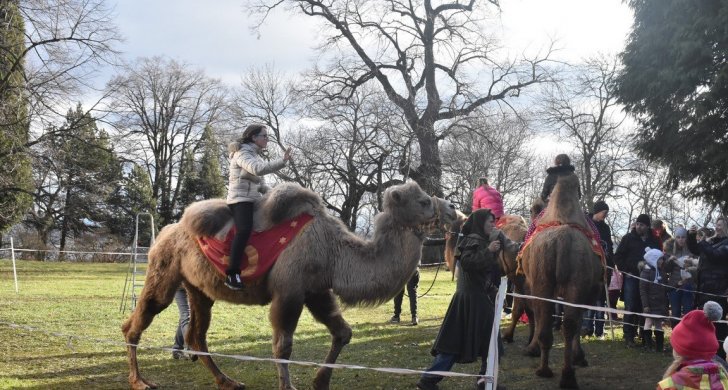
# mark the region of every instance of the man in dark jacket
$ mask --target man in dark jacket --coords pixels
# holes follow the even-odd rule
[[[645,253],[645,248],[659,249],[660,246],[656,239],[651,233],[651,226],[650,215],[642,214],[637,217],[633,229],[623,237],[614,255],[614,262],[624,274],[623,294],[625,305],[625,310],[635,313],[642,313],[642,308],[639,287],[639,277],[638,263],[642,260]],[[633,314],[624,315],[624,339],[627,345],[631,347],[635,345],[634,339],[637,334],[637,328],[640,321],[639,315]]]
[[[702,307],[707,301],[715,300],[722,306],[724,313],[728,311],[728,303],[725,298],[719,299],[714,295],[726,295],[728,291],[728,224],[725,217],[720,217],[716,220],[714,236],[708,238],[704,236],[697,242],[694,228],[689,232],[687,243],[690,250],[701,255],[698,264],[697,287],[696,302],[698,307]],[[715,323],[717,340],[724,340],[728,335],[728,325],[721,323]],[[727,353],[720,347],[717,354],[725,359]]]
[[[601,244],[604,250],[608,266],[613,268],[614,264],[613,259],[613,242],[611,236],[611,228],[604,222],[609,211],[609,206],[602,200],[594,203],[590,217],[594,223],[599,233]],[[604,328],[604,313],[600,311],[592,310],[585,311],[585,317],[582,325],[581,336],[591,336],[602,337]],[[594,305],[598,307],[606,307],[606,294],[603,289]],[[607,281],[609,280],[610,272],[608,276]]]

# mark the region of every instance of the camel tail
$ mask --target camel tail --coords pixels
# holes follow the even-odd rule
[[[224,199],[210,199],[193,203],[186,208],[180,221],[181,227],[194,236],[214,236],[224,228],[232,223],[232,215],[230,210]]]
[[[321,198],[314,192],[295,183],[287,182],[276,185],[263,199],[261,207],[267,214],[265,219],[269,222],[274,225],[295,217],[303,213],[307,213],[314,215],[325,211]]]

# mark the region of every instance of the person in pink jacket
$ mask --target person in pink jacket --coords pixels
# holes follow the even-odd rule
[[[496,189],[488,184],[488,177],[483,177],[479,179],[479,185],[473,193],[472,210],[473,212],[479,209],[486,208],[490,209],[497,220],[504,214],[502,196]]]

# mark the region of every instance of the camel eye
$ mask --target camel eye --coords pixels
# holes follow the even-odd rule
[[[430,204],[430,199],[424,199],[426,200],[421,200],[420,203],[423,207],[428,207]]]

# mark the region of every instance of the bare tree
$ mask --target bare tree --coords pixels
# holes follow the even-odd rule
[[[11,69],[24,67],[25,89],[30,103],[28,113],[34,120],[44,120],[48,114],[54,119],[64,115],[69,101],[74,101],[81,92],[92,87],[89,83],[93,78],[100,65],[116,63],[118,52],[115,47],[120,41],[120,34],[114,22],[113,13],[103,0],[21,0],[16,3],[24,21],[25,50],[11,60]],[[7,74],[0,75],[0,91],[11,84]]]
[[[542,66],[550,53],[530,59],[507,60],[492,38],[486,35],[485,20],[486,8],[476,9],[474,0],[441,2],[434,6],[430,0],[418,1],[390,0],[386,1],[364,0],[342,2],[334,0],[257,0],[249,7],[261,17],[261,24],[271,11],[280,6],[317,18],[326,26],[326,36],[319,49],[329,63],[312,71],[329,94],[328,99],[349,99],[359,87],[371,81],[378,83],[390,101],[399,108],[416,138],[419,165],[415,167],[403,166],[400,170],[415,180],[429,193],[441,194],[442,165],[438,143],[447,136],[451,128],[448,123],[470,114],[477,108],[491,102],[505,101],[518,95],[523,88],[546,80],[547,74]],[[489,4],[497,6],[497,1],[491,0]]]
[[[359,88],[347,102],[321,100],[309,106],[307,113],[310,118],[321,124],[308,131],[297,147],[301,152],[299,156],[299,167],[310,175],[308,181],[313,189],[320,193],[327,203],[328,208],[335,212],[350,229],[357,230],[359,217],[366,205],[364,201],[367,194],[372,194],[378,200],[386,188],[402,182],[398,170],[397,148],[391,141],[390,135],[395,132],[394,127],[403,126],[393,108],[376,88]]]
[[[70,101],[76,101],[80,92],[89,87],[88,83],[101,63],[114,63],[117,53],[114,47],[119,41],[119,34],[110,11],[103,0],[2,0],[0,4],[0,166],[4,174],[0,178],[0,231],[4,230],[18,220],[27,209],[34,193],[31,187],[30,172],[31,148],[49,138],[71,129],[67,127],[53,126],[47,121],[63,117]]]
[[[266,65],[261,67],[249,69],[242,77],[241,85],[233,91],[230,107],[230,123],[234,129],[223,137],[233,139],[240,136],[244,128],[251,123],[263,123],[270,129],[271,141],[278,145],[281,151],[289,147],[284,136],[294,136],[289,132],[285,132],[283,127],[294,122],[297,111],[297,104],[299,97],[294,88],[295,80],[291,77],[277,70],[271,65]],[[296,157],[285,169],[276,173],[276,176],[282,177],[287,180],[294,180],[305,186],[306,184],[304,175],[299,170]]]
[[[119,141],[126,146],[125,153],[127,157],[145,167],[152,180],[152,193],[157,202],[159,215],[163,224],[170,223],[175,215],[180,188],[185,176],[185,158],[191,158],[201,145],[200,140],[206,126],[214,126],[225,106],[226,90],[218,80],[208,78],[201,70],[195,70],[174,60],[155,57],[140,59],[108,83],[107,89],[111,97],[110,109],[115,115],[114,123],[119,133]]]
[[[589,60],[583,65],[571,67],[559,84],[552,84],[547,88],[540,114],[546,124],[554,128],[562,140],[571,144],[576,152],[572,157],[580,175],[582,190],[582,200],[587,209],[591,209],[595,200],[602,199],[613,191],[622,175],[634,169],[625,163],[631,160],[624,157],[630,152],[629,141],[625,126],[626,115],[617,101],[613,88],[613,81],[618,71],[618,63],[616,58],[597,57]]]
[[[535,172],[532,162],[535,157],[533,151],[528,148],[528,144],[531,139],[531,132],[527,122],[522,118],[511,115],[499,114],[490,116],[482,113],[478,117],[462,122],[453,131],[453,137],[445,141],[442,147],[445,196],[465,211],[470,211],[472,194],[476,187],[479,178],[488,175],[491,184],[503,195],[505,205],[510,212],[524,214],[524,205],[529,204],[533,194],[528,190]]]

